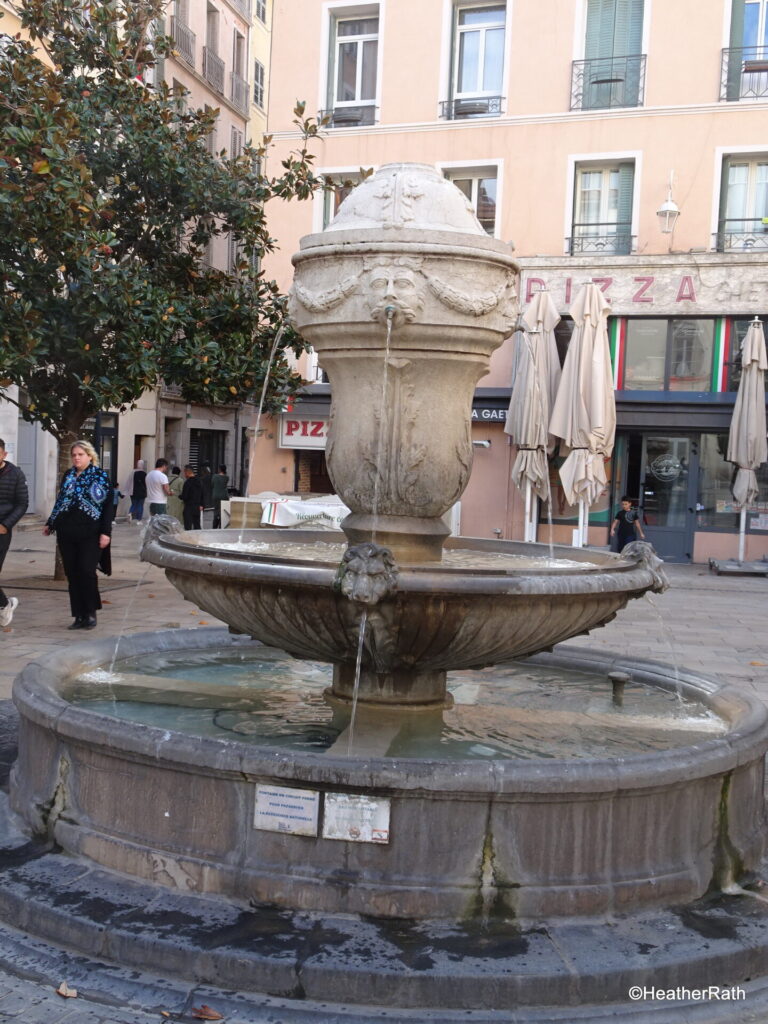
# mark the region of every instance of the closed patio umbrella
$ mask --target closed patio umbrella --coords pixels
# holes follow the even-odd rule
[[[607,485],[604,460],[612,454],[616,424],[615,401],[607,328],[607,319],[610,308],[599,288],[591,282],[582,287],[570,309],[574,327],[550,421],[550,432],[561,439],[570,452],[559,472],[566,499],[571,504],[579,504],[579,546],[584,546],[587,538],[588,509]]]
[[[554,333],[554,329],[560,319],[548,291],[537,292],[521,318],[523,330],[516,333],[512,378],[512,391],[505,429],[519,449],[511,472],[512,480],[525,496],[525,541],[536,540],[536,517],[533,495],[545,501],[549,496],[549,475],[547,454],[554,446],[554,439],[548,433],[549,418],[561,373]]]
[[[727,459],[738,467],[732,490],[735,501],[741,505],[738,561],[743,563],[745,548],[746,516],[747,506],[754,502],[758,494],[758,488],[755,470],[768,459],[768,443],[766,439],[766,402],[764,375],[768,365],[763,324],[756,316],[749,327],[743,342],[741,352],[742,372],[730,427],[727,454]]]

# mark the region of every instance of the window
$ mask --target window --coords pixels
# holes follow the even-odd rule
[[[586,253],[626,255],[632,251],[632,209],[634,178],[634,162],[629,161],[608,165],[580,164],[576,166],[572,230],[572,235],[568,243],[570,255]]]
[[[262,23],[266,24],[267,17],[266,16],[266,0],[256,0],[255,5],[255,12],[256,16]]]
[[[188,91],[184,85],[175,79],[172,80],[172,90],[173,102],[177,113],[182,115],[186,113],[188,108]]]
[[[497,173],[495,168],[487,169],[467,169],[446,171],[445,175],[457,187],[462,191],[469,201],[481,225],[488,234],[493,236],[496,231],[497,197]]]
[[[506,4],[488,4],[484,5],[456,5],[454,18],[451,88],[451,97],[443,106],[443,115],[449,119],[482,116],[501,113],[506,19]]]
[[[588,0],[584,61],[574,62],[571,109],[593,109],[640,106],[643,101],[645,70],[645,56],[641,53],[643,28],[644,0]]]
[[[739,529],[740,507],[734,501],[731,489],[736,473],[736,467],[726,460],[728,445],[728,433],[720,434],[702,434],[701,439],[699,461],[699,486],[696,505],[696,529],[722,529],[733,531]],[[763,464],[756,472],[758,487],[758,498],[749,508],[754,515],[766,515],[768,511],[768,465]],[[748,532],[755,528],[753,515],[747,514]]]
[[[326,188],[323,195],[323,220],[322,224],[323,230],[329,225],[336,215],[341,204],[361,180],[359,172],[351,174],[344,174],[343,178],[329,176],[325,178]]]
[[[379,21],[377,7],[374,15],[349,18],[335,18],[333,24],[329,74],[329,112],[334,126],[374,124],[377,84],[378,40]]]
[[[230,144],[230,158],[235,159],[242,154],[244,143],[244,135],[243,131],[231,125]]]
[[[721,88],[721,99],[734,100],[746,98],[763,98],[768,96],[768,0],[733,0],[731,19],[730,46],[724,53]]]
[[[218,117],[216,113],[216,108],[209,107],[206,103],[204,112],[213,118],[212,128],[205,140],[205,145],[208,152],[213,155],[217,153],[217,125]]]
[[[624,390],[681,391],[710,392],[714,350],[714,319],[670,319],[630,318],[627,323],[624,381]]]
[[[718,252],[756,250],[763,251],[768,250],[768,154],[759,157],[741,156],[729,156],[724,160],[722,181],[720,211],[716,247]]]
[[[753,318],[747,319],[735,319],[731,321],[729,356],[726,365],[728,369],[727,386],[727,391],[738,391],[742,370],[741,353],[743,342]],[[763,322],[764,328],[768,322],[768,314],[758,314],[759,319]],[[764,378],[765,389],[768,393],[768,373]]]
[[[255,59],[254,66],[254,80],[253,101],[255,105],[262,109],[265,109],[265,66],[259,61]]]

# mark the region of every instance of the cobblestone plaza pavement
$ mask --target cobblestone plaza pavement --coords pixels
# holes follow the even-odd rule
[[[90,966],[83,957],[73,957],[0,927],[0,1021],[27,1024],[144,1024],[150,1022],[195,1020],[192,1009],[206,1003],[222,1013],[229,1024],[260,1024],[268,1021],[295,1024],[306,1021],[431,1020],[429,1012],[403,1016],[400,1011],[332,1014],[323,1007],[299,1009],[276,1000],[243,1003],[235,995],[159,981],[130,971],[113,971],[108,985],[89,986]],[[717,577],[701,565],[667,566],[671,587],[665,594],[634,602],[607,627],[568,643],[668,662],[730,680],[768,703],[768,577]],[[166,580],[161,569],[138,562],[139,528],[118,522],[113,538],[113,577],[101,588],[104,604],[97,628],[87,636],[66,631],[71,621],[66,587],[50,583],[55,542],[30,529],[17,531],[2,573],[2,587],[21,601],[11,627],[0,631],[0,700],[9,700],[14,676],[35,657],[86,639],[153,630],[218,624],[216,620],[183,600]],[[701,1004],[674,1020],[698,1022],[721,1020],[760,1022],[766,1018],[749,1014],[748,1004],[721,1008]],[[455,1013],[455,1020],[515,1022],[515,1013]],[[63,999],[53,991],[63,979],[81,990],[77,999]],[[639,1024],[647,1018],[641,1004],[621,1018]],[[569,1017],[542,1011],[541,1021],[568,1021]],[[616,1007],[605,1007],[605,1019],[616,1019]],[[454,1014],[441,1014],[440,1021],[454,1020]],[[654,1013],[653,1022],[666,1019]]]

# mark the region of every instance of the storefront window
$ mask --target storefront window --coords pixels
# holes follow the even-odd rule
[[[655,319],[633,318],[628,320],[625,360],[624,388],[628,390],[675,391],[705,392],[710,390],[714,343],[714,319]]]
[[[699,462],[699,483],[696,509],[697,515],[697,528],[712,528],[728,530],[739,530],[739,507],[734,501],[731,488],[736,472],[736,467],[725,459],[728,443],[728,434],[704,434],[701,438]],[[754,505],[749,507],[747,515],[747,527],[750,532],[761,530],[768,531],[768,465],[764,465],[756,473],[759,489],[758,499]]]
[[[749,326],[753,318],[741,320],[733,320],[731,332],[730,353],[727,364],[728,368],[728,391],[738,391],[742,368],[741,361],[741,348]],[[759,316],[765,327],[768,322],[768,314],[763,314]],[[765,387],[768,392],[768,374],[765,374]]]

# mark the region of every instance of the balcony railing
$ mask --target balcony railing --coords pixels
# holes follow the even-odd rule
[[[753,46],[755,47],[722,49],[720,100],[735,101],[741,99],[758,99],[768,97],[768,46]]]
[[[441,102],[440,116],[444,119],[450,120],[494,116],[501,115],[504,100],[503,96],[479,96],[456,98]]]
[[[573,224],[573,236],[567,239],[567,248],[570,255],[600,255],[604,254],[615,255],[627,255],[632,252],[634,240],[631,231],[631,223],[601,223]]]
[[[203,74],[206,79],[216,91],[223,95],[224,93],[224,61],[208,47],[203,47]]]
[[[333,108],[319,111],[319,119],[329,118],[328,127],[354,127],[370,125],[374,124],[376,119],[376,107],[372,104],[360,104],[362,105],[337,106]]]
[[[196,34],[176,16],[171,16],[171,35],[179,55],[190,67],[194,68],[195,58]]]
[[[750,219],[724,219],[719,222],[714,246],[717,252],[747,252],[751,251],[764,252],[768,249],[768,218],[754,218]]]
[[[230,86],[231,90],[231,99],[233,103],[242,113],[247,114],[249,105],[249,89],[248,82],[233,71],[230,76],[231,82]]]
[[[646,54],[594,59],[572,62],[571,110],[603,109],[618,107],[635,107],[643,105],[646,67]]]

